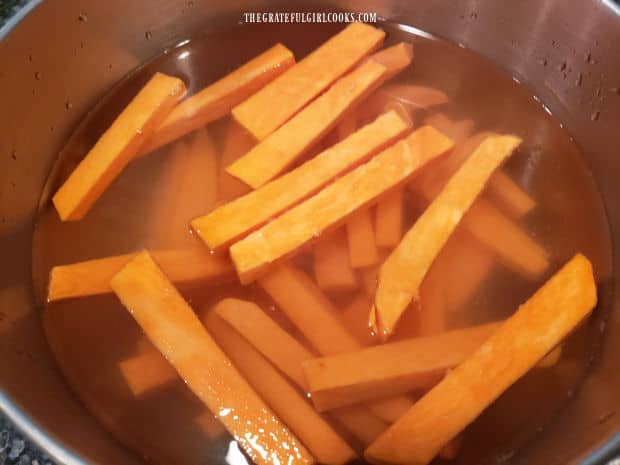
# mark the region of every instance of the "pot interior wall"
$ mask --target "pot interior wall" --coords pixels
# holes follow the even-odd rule
[[[153,1],[149,2],[112,0],[105,2],[66,0],[61,8],[47,1],[39,6],[0,43],[0,99],[4,111],[0,112],[0,237],[0,252],[4,262],[0,270],[0,405],[63,463],[80,463],[78,455],[94,463],[130,464],[140,461],[115,443],[89,416],[69,392],[56,369],[43,336],[31,289],[31,241],[33,222],[44,182],[57,154],[85,112],[121,77],[166,47],[203,32],[239,20],[241,11],[276,10],[270,2]],[[615,178],[620,169],[614,138],[620,125],[620,95],[611,90],[620,87],[620,66],[616,48],[620,40],[620,17],[609,7],[598,1],[569,4],[560,0],[525,0],[514,2],[436,0],[365,2],[344,0],[326,8],[375,11],[381,16],[453,40],[490,58],[528,85],[563,123],[582,148],[605,201],[614,242],[620,237],[620,187]],[[601,304],[590,330],[605,329],[599,356],[593,361],[592,372],[567,408],[525,450],[514,456],[513,463],[546,464],[565,463],[584,456],[619,430],[620,415],[613,415],[619,407],[620,376],[615,368],[620,330],[617,312],[609,311],[620,306],[618,277],[610,270],[602,270]],[[584,79],[579,87],[554,69],[565,60]],[[614,250],[614,270],[620,266],[620,255]],[[300,4],[295,10],[318,7]],[[541,67],[541,59],[551,64]]]

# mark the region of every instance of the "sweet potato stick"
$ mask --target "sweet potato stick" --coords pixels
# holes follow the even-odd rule
[[[248,284],[278,261],[297,252],[301,247],[308,244],[320,234],[336,228],[344,222],[354,213],[368,206],[385,194],[407,182],[419,168],[444,153],[452,147],[452,141],[431,127],[422,127],[403,140],[388,148],[368,162],[340,178],[312,197],[288,211],[232,246],[230,252],[241,281]]]
[[[447,330],[449,314],[450,310],[446,301],[447,286],[445,285],[446,281],[446,277],[441,275],[433,270],[438,260],[436,260],[423,281],[420,287],[419,310],[417,313],[417,336],[430,336],[440,334]]]
[[[253,188],[257,188],[276,177],[288,168],[335,126],[345,113],[368,95],[384,81],[388,70],[380,64],[370,61],[351,72],[335,83],[324,93],[266,138],[250,151],[227,168],[228,173],[238,178]],[[271,103],[272,108],[278,106]]]
[[[431,87],[409,84],[394,83],[386,85],[380,91],[396,99],[413,106],[423,108],[428,108],[432,106],[444,104],[448,102],[448,96],[442,91]]]
[[[528,278],[536,278],[546,271],[549,266],[548,256],[546,250],[510,219],[505,216],[493,205],[482,197],[472,207],[463,220],[463,224],[475,238],[495,252],[500,260],[508,267]]]
[[[311,464],[315,461],[305,448],[286,426],[281,422],[232,365],[230,361],[213,340],[193,311],[148,254],[144,252],[139,254],[111,279],[111,287],[156,347],[173,366],[187,385],[219,419],[252,460],[259,465],[275,465],[285,463]]]
[[[295,64],[293,53],[281,44],[277,44],[244,64],[232,72],[177,105],[156,129],[141,153],[147,153],[230,113],[233,108]]]
[[[291,266],[282,265],[261,279],[259,283],[291,321],[317,351],[323,355],[328,355],[359,350],[361,346],[340,322],[336,310],[331,303],[307,275]],[[395,421],[412,402],[404,396],[400,396],[385,400],[372,402],[369,407],[373,413],[386,421],[391,422]]]
[[[403,215],[404,189],[399,189],[383,199],[377,204],[376,211],[376,220],[375,225],[376,243],[378,247],[385,248],[394,248],[400,241],[403,234]]]
[[[124,360],[119,363],[119,369],[128,387],[132,391],[133,395],[137,397],[149,390],[179,379],[179,377],[176,371],[156,349]]]
[[[536,201],[527,193],[511,178],[504,171],[499,171],[489,180],[488,191],[491,197],[513,217],[520,218],[528,213],[536,207]]]
[[[368,59],[376,62],[382,65],[388,69],[388,73],[385,80],[390,79],[411,64],[414,55],[413,50],[413,46],[408,43],[402,42],[395,45],[388,47],[373,54]]]
[[[104,294],[112,292],[109,283],[112,277],[137,255],[135,254],[122,255],[91,260],[68,265],[60,265],[51,269],[47,300],[50,302],[69,298],[82,297]],[[184,250],[156,251],[152,252],[153,257],[171,281],[177,283],[197,281],[204,281],[208,283],[216,283],[234,279],[234,269],[230,261],[227,257],[212,255],[201,246]]]
[[[258,140],[262,140],[281,126],[307,104],[319,95],[341,76],[351,69],[367,55],[380,46],[384,39],[385,33],[373,27],[360,23],[354,23],[344,29],[296,64],[232,110],[234,118],[254,135]]]
[[[455,367],[485,342],[498,328],[499,324],[489,324],[460,330],[450,331],[437,336],[422,337],[365,348],[357,351],[308,360],[303,363],[303,369],[312,394],[312,399],[319,412],[364,401],[419,390],[428,389],[441,380],[447,371]]]
[[[381,116],[336,145],[331,147],[292,171],[276,179],[256,190],[214,210],[211,214],[195,219],[192,223],[193,228],[212,250],[220,248],[250,231],[259,227],[286,209],[313,194],[339,175],[364,162],[399,138],[407,131],[408,127],[395,113],[391,112]]]
[[[560,345],[555,348],[551,351],[543,358],[540,361],[537,365],[537,367],[542,368],[547,368],[555,366],[559,361],[561,357],[562,353],[562,346]]]
[[[317,283],[322,290],[329,292],[347,292],[356,289],[358,285],[357,278],[349,260],[348,245],[347,238],[344,230],[339,229],[316,243],[314,247],[314,272]]]
[[[389,337],[400,317],[412,301],[418,301],[420,285],[433,262],[458,224],[485,186],[492,173],[510,156],[521,140],[512,136],[493,136],[486,139],[482,143],[451,179],[440,193],[408,232],[398,246],[381,266],[375,303],[375,326],[379,335],[384,338]]]
[[[314,358],[314,354],[271,319],[256,304],[235,299],[225,299],[215,308],[215,312],[242,336],[259,352],[303,391],[309,392],[308,386],[302,370],[302,362]],[[332,412],[334,417],[357,437],[366,443],[373,440],[379,432],[385,428],[387,424],[357,406],[346,410]],[[362,432],[366,429],[367,433]]]
[[[351,216],[346,225],[346,229],[348,241],[349,259],[352,268],[360,268],[370,266],[376,264],[379,259],[379,254],[377,248],[373,219],[371,210],[367,208],[357,212]]]
[[[52,200],[62,221],[75,221],[83,218],[97,200],[142,147],[150,135],[183,96],[186,90],[183,82],[179,79],[156,72],[154,75],[110,126],[55,194]]]
[[[248,193],[250,189],[245,183],[227,173],[225,168],[234,162],[254,147],[257,143],[252,136],[233,119],[228,124],[225,135],[223,147],[220,158],[219,169],[218,200],[228,202]]]
[[[162,178],[158,182],[160,187],[153,202],[154,206],[148,216],[151,226],[148,230],[147,248],[170,249],[186,248],[196,244],[196,239],[190,232],[189,222],[197,216],[206,214],[215,206],[217,199],[217,189],[218,173],[217,169],[218,155],[210,134],[203,128],[192,134],[187,145],[181,141],[167,157]]]
[[[374,463],[421,465],[428,464],[444,445],[458,434],[477,417],[509,387],[524,375],[578,326],[589,315],[596,304],[596,286],[590,262],[583,255],[576,255],[545,284],[479,348],[414,405],[407,414],[394,424],[367,449],[365,455],[368,460]]]
[[[355,459],[356,453],[313,408],[301,394],[249,343],[215,313],[211,311],[203,320],[208,330],[236,367],[248,382],[281,419],[305,445],[316,459],[318,463],[330,465],[340,465]],[[227,306],[227,300],[233,299],[227,299],[214,306],[214,312],[222,305]]]
[[[372,305],[370,300],[363,296],[358,295],[345,307],[340,314],[340,318],[343,322],[345,327],[349,330],[359,343],[364,346],[374,345],[380,342],[376,334],[372,332],[368,322],[368,310]]]
[[[474,128],[474,122],[471,120],[454,121],[443,113],[436,113],[429,116],[424,119],[424,124],[432,126],[452,139],[457,147],[467,139],[470,137]]]

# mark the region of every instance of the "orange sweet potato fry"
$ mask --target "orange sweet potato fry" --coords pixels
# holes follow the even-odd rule
[[[474,122],[471,120],[467,120],[455,121],[443,113],[436,113],[429,116],[424,119],[424,124],[426,124],[434,127],[438,130],[445,134],[453,140],[457,146],[464,142],[466,139],[470,137],[474,128]]]
[[[378,203],[376,209],[376,220],[375,225],[376,243],[379,248],[393,248],[399,243],[402,238],[403,232],[403,217],[404,189],[399,189],[387,196]]]
[[[386,48],[375,53],[368,58],[368,60],[372,60],[382,65],[388,69],[388,73],[385,79],[389,79],[393,77],[411,64],[414,54],[412,45],[408,43],[402,42]]]
[[[354,70],[336,82],[323,94],[317,98],[283,125],[268,136],[246,154],[227,168],[228,173],[238,178],[253,188],[257,188],[281,174],[297,161],[302,155],[331,130],[335,127],[344,114],[367,96],[385,80],[387,69],[373,60]],[[270,107],[278,107],[273,102]]]
[[[421,108],[428,108],[432,106],[444,104],[449,101],[448,97],[443,91],[430,87],[418,85],[398,83],[389,84],[382,88],[381,92],[391,96],[396,99],[401,101],[406,104]]]
[[[293,53],[281,44],[277,44],[235,70],[177,105],[157,128],[141,152],[147,153],[228,114],[237,105],[295,64]]]
[[[408,413],[394,424],[365,451],[366,458],[373,463],[427,465],[441,449],[445,445],[475,419],[509,387],[524,375],[578,326],[591,313],[597,302],[596,286],[590,262],[583,255],[577,255],[571,260],[548,281],[480,347],[415,404]]]
[[[58,190],[52,200],[62,221],[75,221],[81,219],[142,147],[147,139],[185,93],[185,84],[179,79],[160,73],[155,74],[116,119]]]
[[[248,193],[250,189],[245,183],[227,173],[225,168],[234,162],[254,147],[257,143],[252,136],[233,119],[227,125],[222,152],[220,157],[219,166],[218,200],[228,202]]]
[[[497,136],[487,138],[461,167],[405,236],[398,246],[381,266],[375,303],[375,318],[374,325],[381,337],[386,338],[392,333],[401,315],[412,301],[418,301],[420,286],[431,265],[464,215],[484,188],[491,174],[510,156],[521,140],[512,136]]]
[[[371,331],[371,327],[368,323],[368,310],[372,304],[370,300],[363,296],[358,295],[346,306],[343,309],[340,315],[340,318],[345,326],[362,346],[374,345],[380,342],[376,334]]]
[[[292,433],[278,418],[242,377],[205,329],[196,315],[149,255],[144,252],[137,255],[118,273],[111,279],[111,287],[156,347],[173,366],[188,386],[220,420],[250,458],[259,465],[275,465],[283,463],[304,464],[314,463],[312,456]]]
[[[279,417],[297,436],[309,450],[319,463],[330,465],[341,465],[357,457],[355,452],[312,407],[302,395],[249,343],[216,314],[221,306],[227,307],[237,305],[229,301],[234,299],[226,299],[215,305],[214,312],[208,312],[203,320],[208,330],[236,367],[250,384]]]
[[[511,178],[504,171],[499,171],[489,180],[488,191],[491,197],[512,216],[519,218],[527,214],[536,207],[536,201],[526,192]]]
[[[157,181],[160,187],[153,202],[153,210],[149,212],[148,219],[151,225],[146,247],[159,249],[186,248],[196,244],[196,238],[191,234],[189,224],[191,220],[197,216],[206,214],[215,206],[217,199],[218,155],[211,137],[205,128],[192,134],[188,144],[178,143],[165,161],[166,165],[163,171],[163,179]]]
[[[346,229],[348,241],[349,259],[352,268],[360,268],[370,266],[376,264],[379,260],[372,214],[371,210],[367,208],[358,212],[351,216],[346,225]]]
[[[437,273],[433,273],[432,267],[420,286],[419,309],[417,312],[417,336],[430,336],[440,334],[446,331],[448,326],[449,312],[450,310],[446,301],[446,282],[445,277],[441,276]],[[438,262],[436,260],[433,266]]]
[[[317,351],[323,355],[328,355],[359,350],[361,346],[342,324],[337,311],[329,300],[306,274],[291,266],[282,265],[267,275],[260,279],[259,283],[291,321]],[[373,402],[368,405],[372,413],[388,422],[392,422],[401,416],[411,404],[410,400],[402,395],[388,399]]]
[[[406,183],[420,167],[451,149],[452,141],[431,127],[422,127],[403,140],[388,148],[368,162],[340,178],[312,197],[288,211],[232,246],[230,252],[239,276],[243,283],[249,283],[279,260],[291,255],[301,247],[308,244],[320,234],[336,228],[344,222],[354,213],[377,201],[382,196]]]
[[[543,358],[538,362],[537,367],[540,368],[547,368],[555,366],[561,358],[562,352],[562,347],[563,346],[559,345],[552,350]]]
[[[349,258],[347,238],[344,230],[339,229],[316,243],[314,247],[314,272],[317,283],[322,290],[329,292],[346,292],[351,291],[357,288],[358,284],[356,275],[350,263]]]
[[[302,370],[302,362],[316,357],[313,353],[283,329],[262,310],[256,304],[235,299],[226,299],[215,309],[215,313],[233,328],[259,352],[303,391],[309,392],[308,386]],[[369,443],[382,431],[387,427],[386,423],[368,412],[358,407],[353,407],[332,412],[335,419],[365,443]]]
[[[104,294],[112,292],[109,283],[113,276],[135,257],[136,253],[91,260],[68,265],[55,266],[51,271],[47,298],[48,302],[56,301],[70,298],[83,297]],[[185,250],[153,251],[153,257],[171,281],[177,283],[197,281],[216,283],[234,279],[234,269],[230,261],[227,257],[212,255],[201,246]]]
[[[354,23],[344,29],[259,91],[237,106],[232,111],[234,118],[259,140],[263,140],[282,125],[306,105],[375,49],[384,41],[385,33],[373,27],[360,23]]]
[[[407,125],[393,112],[381,116],[371,123],[357,131],[349,137],[288,173],[256,190],[214,210],[211,214],[195,219],[192,223],[193,228],[212,250],[220,248],[265,223],[270,219],[316,192],[339,175],[362,163],[403,135],[408,129]]]
[[[364,348],[356,351],[307,360],[302,365],[312,396],[313,403],[319,411],[323,411],[360,402],[418,390],[426,390],[441,380],[447,371],[455,367],[485,342],[500,326],[496,323],[447,332],[436,336],[422,337]]]
[[[157,350],[152,350],[119,362],[119,368],[126,383],[129,388],[136,397],[149,390],[179,379],[177,372],[175,370]]]

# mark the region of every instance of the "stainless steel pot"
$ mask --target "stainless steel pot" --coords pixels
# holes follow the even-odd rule
[[[0,407],[26,433],[61,463],[135,464],[141,462],[104,432],[71,394],[58,373],[43,336],[33,298],[30,267],[33,220],[44,181],[61,146],[83,115],[114,82],[159,51],[184,39],[241,18],[241,11],[275,10],[279,6],[267,1],[109,0],[105,2],[78,0],[40,3],[35,0],[0,32],[0,297]],[[469,47],[511,71],[535,92],[565,125],[585,153],[604,200],[615,246],[620,236],[620,162],[617,139],[620,126],[620,8],[608,0],[567,1],[563,0],[438,0],[396,1],[335,0],[323,5],[330,9],[376,11],[380,16],[423,29]],[[537,438],[511,459],[512,464],[598,463],[620,444],[620,372],[617,367],[620,351],[620,278],[610,273],[601,290],[600,322],[608,313],[600,354],[593,362],[592,371],[571,403]],[[575,72],[587,76],[580,87],[572,85],[540,65],[540,59],[558,62],[568,57]],[[313,2],[286,4],[286,10],[319,9]],[[589,102],[597,97],[598,118],[593,118]],[[614,269],[620,269],[620,251],[613,249]]]

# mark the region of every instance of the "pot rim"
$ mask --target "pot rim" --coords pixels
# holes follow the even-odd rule
[[[37,447],[57,463],[67,465],[86,465],[84,459],[62,444],[54,436],[53,431],[49,431],[41,427],[30,417],[26,414],[24,410],[14,403],[0,387],[0,412],[7,417],[14,427]],[[620,432],[618,432],[586,455],[581,458],[580,465],[602,465],[617,455],[620,450]],[[5,39],[16,26],[28,15],[44,1],[42,0],[28,0],[0,29],[0,42]],[[620,17],[620,2],[613,0],[600,0],[603,5]]]

